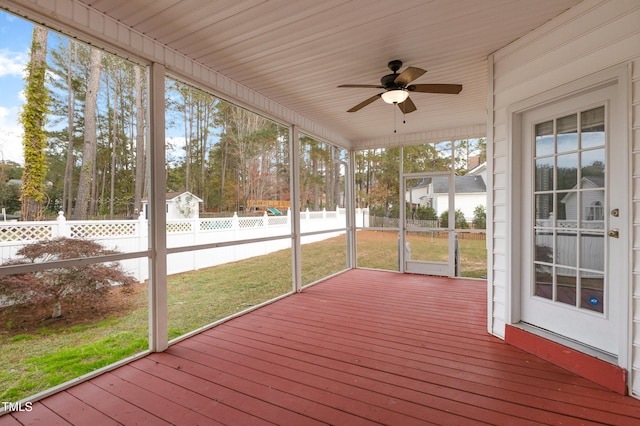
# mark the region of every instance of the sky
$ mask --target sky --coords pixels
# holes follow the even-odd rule
[[[23,130],[19,122],[19,115],[24,103],[25,69],[29,59],[29,51],[33,28],[33,24],[16,16],[0,10],[0,162],[9,160],[24,164],[23,156],[22,141]],[[185,141],[183,136],[174,134],[179,132],[182,127],[177,125],[177,129],[168,129],[168,141],[175,157],[183,156]],[[49,47],[58,41],[51,38],[53,32],[49,31]]]
[[[28,57],[33,25],[26,21],[0,10],[0,160],[10,160],[23,164],[22,143],[22,128],[18,121],[19,114],[24,102],[24,70],[28,61]]]

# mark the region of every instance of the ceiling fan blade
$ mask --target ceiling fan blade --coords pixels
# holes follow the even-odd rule
[[[416,85],[411,85],[407,87],[407,90],[411,92],[432,93],[455,94],[460,93],[462,89],[462,85],[456,84],[418,84]]]
[[[405,114],[413,112],[417,110],[416,106],[413,102],[410,97],[407,97],[407,98],[404,102],[397,104],[400,110]]]
[[[415,67],[409,67],[406,69],[395,78],[395,83],[405,85],[407,85],[428,71]]]
[[[377,85],[372,85],[354,84],[346,84],[337,86],[339,88],[384,88],[383,86]]]
[[[375,95],[358,104],[347,111],[348,112],[355,112],[375,101],[381,96],[381,92],[380,94]]]

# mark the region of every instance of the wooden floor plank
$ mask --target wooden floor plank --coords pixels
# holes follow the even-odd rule
[[[241,410],[235,409],[218,401],[215,397],[204,396],[190,389],[175,384],[151,373],[144,368],[144,363],[134,363],[115,370],[113,373],[119,377],[135,384],[151,392],[153,392],[182,406],[195,411],[205,416],[209,419],[207,423],[214,424],[219,422],[223,424],[232,424],[253,425],[264,424],[265,421]]]
[[[518,424],[597,424],[640,425],[640,401],[620,395],[507,344],[486,332],[486,282],[452,279],[367,270],[351,270],[173,345],[166,352],[151,354],[36,403],[31,413],[11,413],[0,417],[0,426],[20,424],[240,424],[244,425],[395,424]]]
[[[19,422],[18,422],[12,414],[7,412],[6,414],[0,416],[0,426],[20,426],[23,424]]]
[[[17,423],[18,424],[27,426],[68,426],[70,423],[64,419],[54,411],[50,409],[44,404],[37,402],[31,408],[33,409],[14,412],[0,417],[0,425],[9,425]],[[6,417],[6,424],[4,420]]]
[[[412,424],[412,419],[400,414],[393,417],[380,412],[380,408],[369,405],[360,405],[354,400],[337,398],[329,392],[308,386],[294,380],[269,374],[215,357],[205,353],[189,349],[190,341],[171,349],[171,353],[205,366],[212,366],[219,382],[233,383],[234,388],[238,388],[255,395],[265,394],[264,383],[269,383],[269,400],[279,403],[285,406],[297,406],[304,407],[303,414],[325,423],[342,424],[366,424],[365,419],[387,424]]]
[[[178,403],[174,402],[172,398],[165,398],[153,392],[149,391],[112,373],[106,373],[93,380],[92,383],[111,393],[120,397],[148,412],[153,412],[155,416],[167,421],[172,424],[176,424],[180,422],[187,424],[221,424],[216,421],[200,414]]]
[[[312,401],[308,401],[293,395],[273,389],[269,383],[256,383],[223,371],[218,370],[210,366],[206,366],[184,357],[173,353],[175,352],[182,353],[175,346],[160,356],[154,356],[153,360],[175,369],[179,369],[196,378],[202,378],[211,384],[215,384],[229,389],[233,389],[243,396],[240,402],[242,408],[258,416],[275,423],[283,422],[287,424],[325,424],[313,417],[318,414],[314,409],[318,406]],[[354,421],[359,420],[352,417]]]
[[[169,425],[170,423],[157,416],[152,412],[146,411],[128,401],[105,390],[93,382],[103,376],[99,376],[91,380],[67,389],[67,391],[81,401],[91,406],[112,418],[117,422],[124,425]],[[81,423],[76,424],[81,425]]]
[[[81,401],[66,391],[62,391],[42,401],[42,404],[63,418],[71,424],[101,425],[110,426],[120,424],[105,414],[99,411],[93,407]]]

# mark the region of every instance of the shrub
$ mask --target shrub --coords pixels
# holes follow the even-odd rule
[[[463,212],[459,209],[455,211],[455,229],[465,229],[469,227]],[[440,217],[440,227],[448,227],[448,210],[442,213]]]
[[[415,218],[421,220],[437,220],[437,214],[436,210],[432,207],[428,206],[417,206],[415,213]]]
[[[478,205],[474,210],[474,215],[472,223],[475,229],[486,229],[486,210],[484,206],[482,205]]]
[[[112,285],[129,285],[135,281],[133,277],[127,274],[117,262],[109,263],[91,263],[86,265],[63,267],[56,267],[40,271],[9,275],[0,277],[0,298],[16,303],[52,304],[52,318],[62,317],[62,303],[65,298],[72,297],[82,297],[96,300],[107,292]],[[61,237],[50,240],[41,241],[24,246],[16,253],[23,258],[6,262],[1,266],[50,262],[60,260],[86,258],[117,253],[94,241]]]

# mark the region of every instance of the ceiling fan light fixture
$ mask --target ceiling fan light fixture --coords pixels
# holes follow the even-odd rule
[[[409,94],[407,90],[401,89],[395,89],[384,92],[381,96],[383,101],[389,104],[398,104],[404,102],[408,98]]]

